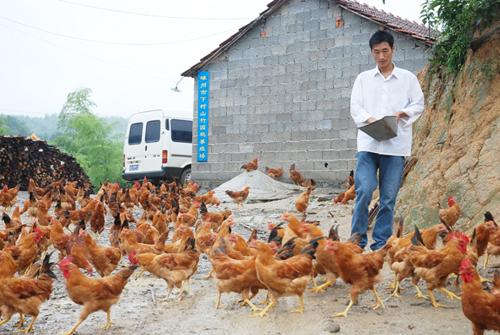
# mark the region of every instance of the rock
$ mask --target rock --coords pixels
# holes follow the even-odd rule
[[[323,329],[327,332],[332,333],[338,333],[340,330],[340,325],[334,322],[329,322],[327,326]]]

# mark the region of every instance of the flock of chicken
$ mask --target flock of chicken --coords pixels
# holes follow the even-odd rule
[[[93,198],[77,187],[75,182],[56,181],[43,189],[30,180],[28,191],[29,197],[21,208],[16,205],[18,188],[4,188],[0,193],[0,205],[5,209],[2,217],[5,227],[0,232],[0,325],[7,323],[16,312],[20,317],[18,326],[22,327],[26,315],[32,316],[32,321],[24,331],[32,331],[42,304],[48,300],[52,290],[54,251],[59,255],[58,266],[65,280],[68,295],[73,302],[83,306],[80,318],[67,334],[73,334],[89,314],[101,310],[107,313],[106,329],[111,326],[110,308],[117,303],[128,280],[137,268],[148,272],[166,282],[168,298],[175,287],[179,289],[178,298],[182,299],[192,277],[197,271],[200,254],[206,254],[212,266],[209,276],[215,278],[218,295],[216,307],[220,308],[222,294],[233,292],[241,294],[241,304],[249,306],[256,315],[265,316],[282,296],[298,296],[299,302],[296,312],[304,312],[304,293],[310,281],[316,293],[322,292],[339,278],[351,287],[349,306],[334,316],[345,316],[361,294],[370,289],[377,301],[373,309],[384,308],[384,302],[374,286],[380,281],[380,272],[386,261],[395,274],[392,297],[399,296],[401,281],[410,277],[419,297],[426,298],[417,285],[420,280],[425,281],[431,305],[441,308],[432,291],[439,290],[451,299],[461,299],[464,314],[471,320],[475,334],[482,334],[484,329],[500,330],[500,274],[496,271],[491,292],[484,290],[476,268],[477,259],[484,254],[500,255],[500,230],[489,211],[470,237],[453,228],[460,215],[460,209],[454,198],[450,197],[448,207],[440,210],[440,224],[404,235],[402,219],[398,223],[394,234],[383,249],[366,253],[358,245],[359,236],[353,235],[348,241],[341,241],[335,226],[326,235],[314,221],[306,221],[309,198],[314,188],[314,181],[305,179],[293,168],[300,176],[300,184],[308,188],[296,199],[295,207],[304,217],[300,219],[292,213],[283,213],[281,224],[270,224],[268,241],[258,240],[255,229],[248,239],[231,231],[235,224],[231,210],[213,211],[206,207],[221,205],[213,190],[199,196],[199,185],[191,181],[181,188],[175,182],[155,187],[150,181],[136,182],[129,188],[106,182]],[[107,212],[114,218],[109,231],[109,246],[99,245],[94,237],[104,231]],[[449,278],[454,275],[461,284],[461,298],[446,288]],[[245,200],[250,190],[226,192],[240,207]],[[252,300],[259,290],[267,290],[265,308],[259,308]],[[132,265],[117,270],[123,255]],[[352,198],[353,179],[351,174],[349,187],[344,196]],[[137,220],[131,212],[136,208],[143,208],[142,216]],[[250,170],[258,168],[256,161],[250,163]],[[318,286],[317,279],[321,276],[325,282]],[[438,247],[438,237],[442,237],[443,245]],[[29,219],[20,219],[25,212]],[[93,275],[94,269],[100,276]]]

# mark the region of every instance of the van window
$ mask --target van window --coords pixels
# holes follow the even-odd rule
[[[129,133],[128,144],[131,145],[139,144],[141,143],[142,135],[143,123],[133,123],[135,124],[131,124]]]
[[[159,120],[156,120],[152,121],[148,121],[146,125],[145,143],[149,143],[158,142],[160,138],[160,122]]]
[[[169,119],[165,119],[165,128],[166,130],[170,130],[169,123]]]
[[[172,119],[171,122],[171,137],[172,141],[177,142],[188,143],[192,143],[192,121],[178,120]]]

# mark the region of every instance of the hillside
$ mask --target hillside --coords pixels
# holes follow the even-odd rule
[[[475,52],[469,50],[465,65],[456,76],[447,75],[442,72],[432,73],[428,67],[421,72],[419,76],[426,99],[426,110],[415,126],[413,155],[418,158],[418,162],[409,174],[399,196],[398,208],[410,224],[416,223],[423,226],[437,223],[438,202],[445,207],[447,196],[454,195],[464,211],[458,225],[467,230],[482,220],[483,213],[488,209],[495,215],[500,215],[498,210],[500,203],[500,137],[499,130],[500,116],[499,35],[499,25],[497,24],[481,35],[488,37]]]

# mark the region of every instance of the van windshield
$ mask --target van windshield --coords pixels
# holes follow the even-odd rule
[[[171,137],[172,141],[177,142],[188,143],[192,143],[192,121],[178,120],[172,119],[170,123],[171,129]]]

